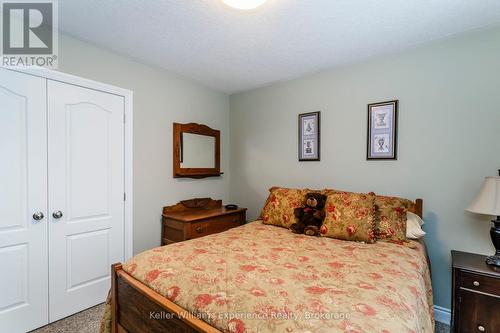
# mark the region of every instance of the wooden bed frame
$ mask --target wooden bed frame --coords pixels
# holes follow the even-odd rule
[[[167,333],[194,333],[198,332],[207,333],[222,333],[222,332],[193,315],[188,311],[172,302],[165,297],[156,292],[124,271],[121,263],[112,265],[111,313],[111,333],[154,333],[158,332]],[[423,205],[423,199],[416,199],[415,204],[414,213],[422,217]]]
[[[118,263],[112,266],[111,314],[111,333],[152,333],[156,332],[171,333],[188,333],[195,332],[220,333],[222,332],[194,316],[188,311],[177,305],[134,278],[122,269],[122,265]]]

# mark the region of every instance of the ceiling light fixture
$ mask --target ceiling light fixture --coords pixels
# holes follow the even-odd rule
[[[222,2],[231,7],[236,9],[243,10],[247,10],[254,9],[260,6],[266,2],[268,0],[222,0]]]

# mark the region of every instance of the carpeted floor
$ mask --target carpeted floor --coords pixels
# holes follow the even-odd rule
[[[435,332],[438,333],[450,333],[450,326],[439,322],[436,322]]]
[[[100,320],[104,310],[104,303],[83,311],[40,328],[30,332],[32,333],[95,333],[99,332]]]
[[[100,320],[103,312],[104,304],[99,305],[66,318],[53,323],[31,332],[32,333],[97,333],[99,329]],[[449,333],[449,326],[438,322],[436,322],[436,333]]]

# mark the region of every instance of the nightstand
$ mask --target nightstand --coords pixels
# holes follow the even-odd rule
[[[451,251],[452,261],[452,332],[458,333],[479,332],[500,332],[500,268],[485,264],[486,256],[458,251]]]
[[[222,207],[222,200],[215,200],[208,198],[201,198],[182,201],[175,205],[164,207],[162,217],[162,245],[167,245],[173,243],[201,237],[220,232],[222,232],[235,227],[240,226],[246,222],[246,208],[239,208],[232,211]]]

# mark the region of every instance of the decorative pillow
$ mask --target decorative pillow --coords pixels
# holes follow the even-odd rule
[[[306,189],[294,189],[273,187],[269,189],[270,193],[262,210],[259,218],[263,221],[264,224],[269,224],[282,227],[289,228],[291,224],[295,222],[294,209],[304,205],[305,195],[310,191]]]
[[[423,237],[426,233],[427,232],[423,231],[421,227],[424,223],[424,221],[417,215],[409,211],[407,213],[407,224],[406,237],[410,239],[419,239]]]
[[[412,201],[403,198],[375,195],[375,204],[378,208],[376,218],[376,225],[375,232],[377,239],[389,241],[402,241],[406,240],[407,218],[407,212],[413,208],[414,204]]]
[[[375,224],[376,207],[374,204],[374,196],[367,194],[344,192],[337,192],[329,195],[326,202],[325,211],[326,216],[320,230],[322,236],[344,240],[357,241],[363,241],[367,243],[374,243],[376,239],[374,230],[376,225]]]
[[[328,196],[335,193],[343,192],[345,191],[338,191],[340,190],[326,188],[326,189],[319,190],[318,192],[319,192],[324,195]],[[311,191],[314,192],[314,191],[315,190]]]

